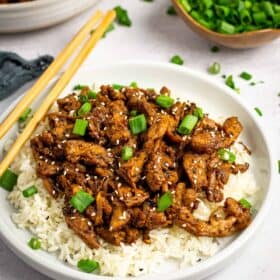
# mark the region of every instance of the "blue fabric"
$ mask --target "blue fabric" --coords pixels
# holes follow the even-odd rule
[[[53,56],[45,55],[33,60],[26,60],[15,53],[7,52],[0,51],[0,101],[12,94],[25,84],[30,81],[39,77],[47,68],[53,61]]]

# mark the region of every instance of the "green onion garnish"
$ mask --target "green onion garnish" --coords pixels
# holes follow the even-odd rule
[[[180,124],[177,130],[180,134],[185,135],[190,134],[196,125],[198,121],[198,117],[193,115],[188,115],[184,117],[184,118]]]
[[[167,14],[172,16],[177,15],[177,13],[174,7],[175,6],[170,5],[167,9],[166,14],[167,12]]]
[[[215,74],[219,74],[221,70],[221,66],[220,63],[214,62],[213,64],[209,66],[208,71],[210,74],[214,74],[215,76]]]
[[[13,187],[17,184],[17,181],[18,175],[13,172],[9,169],[7,169],[0,178],[0,186],[6,190],[8,191],[12,191]]]
[[[79,100],[83,103],[89,102],[88,101],[88,96],[84,95],[79,95]]]
[[[252,207],[251,203],[247,200],[245,198],[241,198],[243,199],[240,199],[239,203],[243,206],[242,207],[249,209]]]
[[[211,52],[215,53],[220,51],[220,50],[218,46],[214,46],[211,48]]]
[[[137,82],[133,81],[132,83],[131,81],[130,87],[134,88],[138,88],[138,86]]]
[[[40,249],[41,247],[41,241],[37,238],[33,237],[29,240],[28,244],[31,249],[36,250]]]
[[[178,55],[174,55],[176,56],[173,56],[170,60],[171,63],[179,65],[183,65],[184,63],[183,59]]]
[[[96,99],[97,97],[97,93],[94,91],[90,90],[88,93],[88,98],[91,99]]]
[[[79,85],[75,85],[73,88],[73,90],[81,90],[85,88],[87,86],[83,85],[77,84]]]
[[[240,75],[241,78],[245,80],[247,80],[247,81],[252,79],[252,75],[251,74],[246,72],[242,72]]]
[[[37,193],[38,193],[38,192],[37,188],[33,185],[34,186],[31,186],[24,190],[23,190],[22,194],[23,192],[23,196],[27,198],[32,196]]]
[[[280,175],[280,160],[278,160],[278,172]]]
[[[202,119],[204,116],[203,109],[199,107],[198,107],[194,110],[193,115],[197,117],[199,118],[197,119]]]
[[[167,109],[171,107],[174,103],[174,99],[168,96],[164,95],[159,95],[161,96],[157,96],[155,101],[157,105],[158,105],[163,108]]]
[[[131,111],[130,112],[130,116],[134,116],[132,117],[137,116],[138,113],[137,110],[133,110]]]
[[[230,163],[234,163],[236,159],[236,158],[235,154],[226,149],[219,149],[218,152],[219,157],[223,160]]]
[[[173,202],[172,194],[169,192],[167,192],[164,194],[158,199],[157,204],[157,210],[161,212],[163,212],[171,206]]]
[[[21,116],[20,116],[18,121],[21,122],[21,123],[26,121],[29,115],[32,111],[31,107],[30,109],[29,107],[28,110],[27,108]]]
[[[88,125],[88,121],[83,119],[76,119],[73,130],[73,134],[83,136],[85,135]]]
[[[253,31],[268,28],[276,29],[280,27],[280,18],[279,1],[247,0],[229,1],[231,0],[202,0],[198,1],[190,0],[178,0],[178,2],[186,12],[190,14],[191,17],[203,26],[214,31],[226,34],[232,34]]]
[[[147,123],[146,118],[144,114],[139,114],[141,115],[138,115],[129,119],[129,126],[132,133],[133,134],[135,135],[145,131],[147,130]]]
[[[89,102],[87,102],[83,104],[80,108],[77,113],[78,113],[78,116],[82,116],[90,112],[92,107],[92,104]]]
[[[125,86],[118,84],[114,84],[112,85],[113,89],[118,90],[119,90],[125,87]]]
[[[132,25],[131,19],[129,18],[127,10],[123,9],[121,6],[118,6],[114,8],[114,9],[116,13],[116,20],[119,24],[124,26],[128,26],[128,27]]]
[[[239,93],[239,89],[236,88],[235,83],[233,80],[233,76],[231,75],[227,77],[225,81],[225,84],[229,87],[233,89],[238,93]]]
[[[93,202],[94,202],[95,198],[90,195],[90,194],[86,192],[81,190],[82,191],[77,192],[72,198],[71,197],[70,204],[81,213],[83,213],[89,205]]]
[[[87,273],[91,273],[95,271],[100,269],[100,266],[98,262],[93,260],[85,259],[83,259],[78,262],[77,267],[82,271]]]
[[[105,38],[107,34],[115,29],[115,27],[113,23],[111,23],[106,30],[103,35],[102,38]]]
[[[257,107],[254,108],[254,109],[259,116],[263,116],[263,114],[261,110]]]
[[[126,146],[122,148],[121,155],[122,160],[126,161],[130,159],[131,157],[132,159],[133,153],[133,149],[130,147]]]

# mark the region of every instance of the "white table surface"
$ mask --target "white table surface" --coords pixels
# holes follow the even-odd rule
[[[260,107],[264,115],[259,120],[270,139],[275,155],[275,165],[280,157],[279,145],[280,141],[280,98],[278,94],[280,90],[280,40],[276,41],[269,45],[258,49],[239,51],[222,48],[218,54],[209,51],[211,44],[190,31],[179,17],[173,17],[166,15],[166,9],[170,3],[166,0],[156,0],[150,3],[139,0],[103,0],[101,4],[76,18],[58,26],[40,31],[17,35],[10,35],[0,36],[0,50],[14,51],[27,58],[33,58],[43,54],[51,54],[55,56],[62,49],[90,15],[97,7],[104,10],[111,8],[121,3],[128,10],[133,22],[133,26],[129,28],[119,26],[97,45],[96,49],[85,63],[92,64],[103,62],[135,59],[167,62],[175,54],[181,55],[185,61],[185,66],[205,72],[210,63],[217,61],[222,64],[223,73],[236,75],[245,70],[253,74],[256,81],[262,80],[265,82],[253,87],[236,77],[236,83],[241,89],[241,94],[247,104],[248,108]],[[209,278],[211,280],[231,280],[235,279],[274,280],[280,279],[280,222],[279,213],[280,209],[279,202],[274,198],[270,212],[263,226],[247,248],[240,254],[240,258],[220,272]],[[45,280],[49,279],[30,268],[20,260],[0,241],[0,279]],[[0,112],[4,111],[16,95],[0,102]],[[280,196],[280,189],[275,191],[275,198]],[[277,175],[277,187],[280,187],[280,176]],[[221,77],[212,77],[219,82],[223,82]]]

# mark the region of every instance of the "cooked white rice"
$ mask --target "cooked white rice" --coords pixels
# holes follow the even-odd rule
[[[114,246],[101,240],[102,247],[97,250],[90,249],[80,238],[76,236],[72,230],[67,227],[62,213],[63,201],[55,201],[47,192],[44,188],[41,180],[36,175],[35,163],[32,154],[31,149],[27,143],[26,147],[22,150],[13,164],[12,169],[19,175],[17,184],[8,197],[9,201],[16,209],[12,215],[12,219],[16,224],[20,228],[29,230],[32,234],[40,238],[44,250],[56,254],[59,259],[75,267],[80,259],[94,259],[100,263],[102,275],[119,276],[136,276],[151,273],[155,273],[164,270],[175,270],[193,265],[200,261],[210,257],[216,253],[221,248],[226,239],[219,239],[204,237],[196,237],[177,227],[165,229],[153,230],[150,234],[152,241],[151,245],[147,245],[140,239],[134,244],[130,245]],[[249,169],[246,173],[231,176],[224,190],[225,197],[232,197],[238,200],[242,198],[247,198],[253,205],[257,205],[257,200],[260,189],[256,184],[253,174]],[[206,220],[215,206],[209,202],[201,201],[198,208],[195,212],[195,217]],[[233,149],[237,156],[237,162],[251,162],[249,155],[245,152],[243,146],[236,143]],[[22,191],[32,185],[36,185],[39,193],[29,198],[23,198]]]

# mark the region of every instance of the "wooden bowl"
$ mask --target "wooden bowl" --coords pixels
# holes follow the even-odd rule
[[[175,8],[178,13],[183,19],[188,26],[195,32],[199,34],[203,37],[209,40],[224,46],[237,49],[241,49],[252,48],[264,45],[276,39],[280,36],[280,29],[265,29],[237,34],[229,35],[216,32],[206,28],[193,19],[183,8],[180,4],[178,0],[172,0]]]

